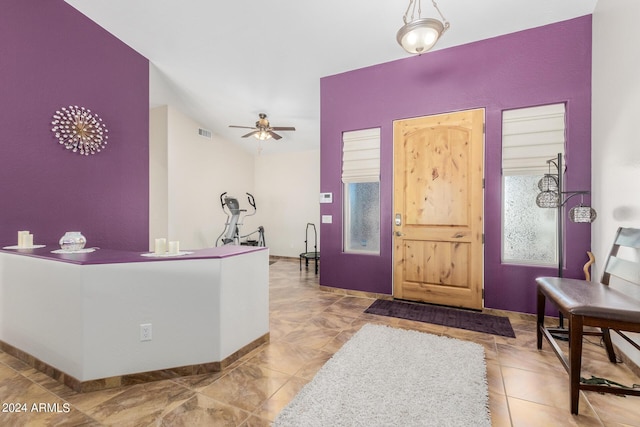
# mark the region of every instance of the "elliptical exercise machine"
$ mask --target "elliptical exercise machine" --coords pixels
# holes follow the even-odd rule
[[[238,199],[232,196],[227,196],[227,192],[223,192],[220,196],[221,207],[227,216],[225,227],[223,231],[216,240],[216,246],[225,245],[233,245],[266,246],[263,226],[259,226],[257,230],[245,235],[240,236],[240,228],[243,224],[244,218],[251,216],[256,214],[257,210],[254,197],[250,193],[246,193],[248,198],[249,205],[253,208],[253,212],[247,214],[247,209],[240,209]],[[258,240],[253,240],[247,238],[250,236],[258,234]],[[243,241],[240,239],[247,239]]]

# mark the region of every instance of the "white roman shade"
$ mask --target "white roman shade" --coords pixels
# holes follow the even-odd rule
[[[503,111],[502,138],[502,175],[534,175],[548,173],[547,160],[557,158],[558,152],[564,155],[565,139],[565,104],[554,104],[550,105]]]
[[[344,183],[365,182],[378,182],[380,178],[380,128],[343,132],[342,180]]]

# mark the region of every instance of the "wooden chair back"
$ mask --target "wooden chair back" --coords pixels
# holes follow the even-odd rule
[[[607,260],[601,282],[606,285],[610,284],[612,277],[616,277],[623,280],[627,283],[640,286],[640,264],[637,259],[634,261],[620,255],[620,248],[629,248],[636,251],[636,256],[640,256],[640,229],[626,228],[620,228],[618,231]]]

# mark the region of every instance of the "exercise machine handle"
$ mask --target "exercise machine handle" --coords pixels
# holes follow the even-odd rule
[[[246,193],[248,197],[248,201],[249,203],[254,209],[255,211],[256,207],[255,200],[253,195],[249,193]]]
[[[227,193],[228,192],[223,192],[220,196],[220,201],[222,209],[224,210],[225,203],[223,198]]]

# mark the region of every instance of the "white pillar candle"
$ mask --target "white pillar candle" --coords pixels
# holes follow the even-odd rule
[[[169,241],[168,246],[168,252],[171,254],[178,254],[179,252],[179,242],[177,241]]]
[[[20,247],[24,247],[25,245],[25,236],[29,234],[29,231],[23,230],[22,231],[18,231],[18,241],[17,245]]]
[[[24,247],[32,247],[33,245],[33,234],[27,233],[27,234],[23,236],[23,241]]]
[[[162,255],[166,254],[166,238],[156,238],[155,241],[155,246],[154,250],[155,254]]]

